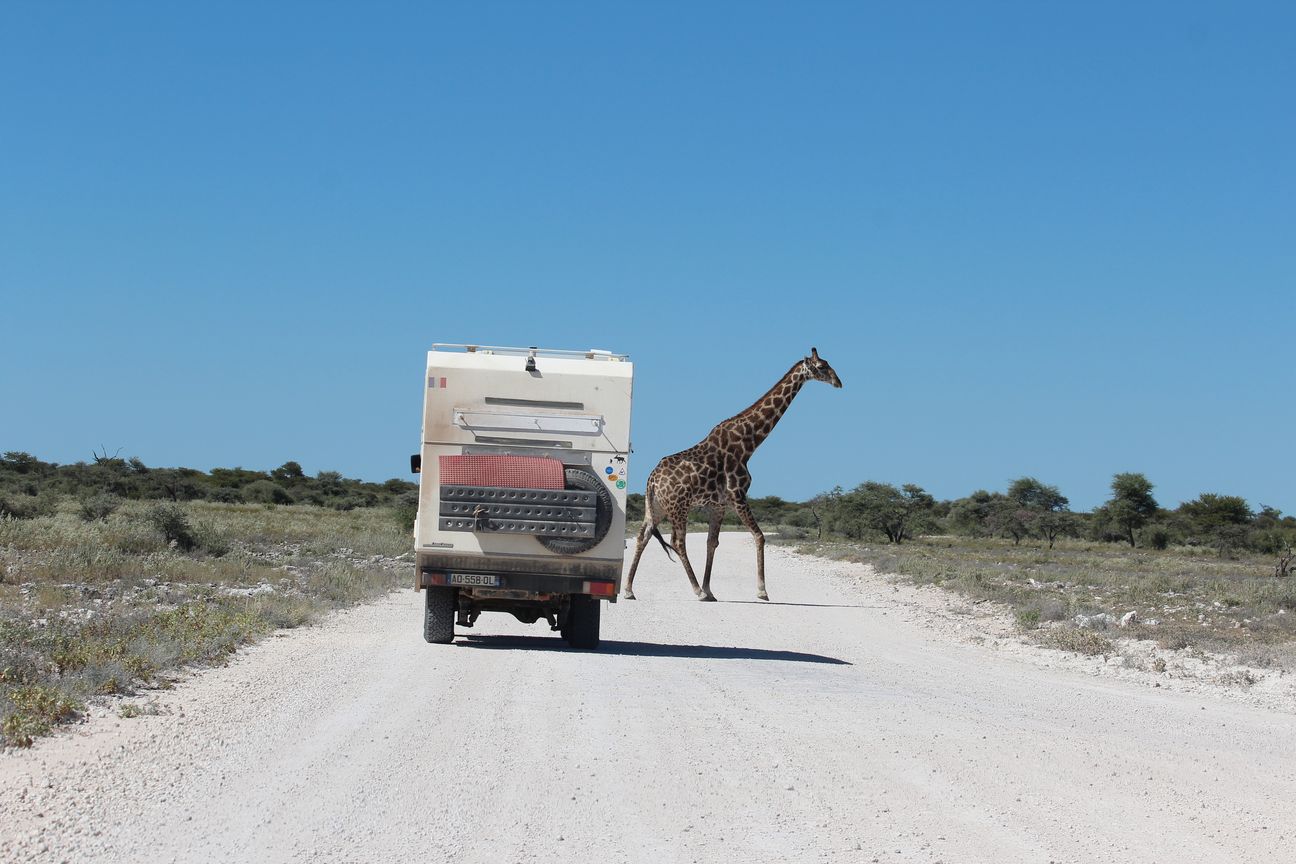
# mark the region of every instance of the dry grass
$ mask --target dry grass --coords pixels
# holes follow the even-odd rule
[[[1251,554],[1228,558],[1200,549],[1174,548],[1163,551],[1080,541],[1059,542],[1054,549],[990,539],[932,537],[900,545],[796,542],[799,552],[870,563],[881,572],[896,574],[913,583],[938,585],[979,600],[989,600],[1010,607],[1021,627],[1042,640],[1086,653],[1109,653],[1097,640],[1068,633],[1075,616],[1105,613],[1119,620],[1126,612],[1135,611],[1138,623],[1118,630],[1122,636],[1152,639],[1167,648],[1194,647],[1244,658],[1263,656],[1272,664],[1286,664],[1296,646],[1296,579],[1275,579],[1271,559]]]
[[[128,502],[101,521],[85,522],[70,498],[53,514],[29,520],[0,519],[0,705],[0,739],[7,745],[23,745],[82,712],[88,700],[166,683],[167,674],[182,665],[219,662],[240,646],[277,628],[301,626],[328,611],[369,599],[407,583],[411,540],[388,509],[364,509],[342,512],[309,506],[272,507],[198,502],[182,505],[182,518],[194,544],[188,553],[165,540],[149,503]]]
[[[1050,646],[1090,656],[1105,656],[1115,654],[1117,649],[1111,640],[1091,630],[1066,625],[1043,630],[1039,635],[1039,641]]]

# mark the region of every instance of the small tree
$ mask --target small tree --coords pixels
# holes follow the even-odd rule
[[[1003,503],[997,510],[996,516],[1003,531],[1013,537],[1015,544],[1019,543],[1023,536],[1035,534],[1047,539],[1051,549],[1057,537],[1073,527],[1075,520],[1066,518],[1069,501],[1056,486],[1045,484],[1033,477],[1022,477],[1011,482]]]
[[[1048,511],[1041,513],[1035,521],[1034,526],[1041,536],[1048,541],[1048,548],[1052,549],[1057,538],[1063,536],[1074,536],[1080,532],[1080,519],[1076,514],[1069,511],[1062,511]]]
[[[989,507],[986,517],[986,524],[992,534],[1011,537],[1015,545],[1019,545],[1021,539],[1031,533],[1036,511],[1023,506],[1011,498],[1004,496],[998,496]]]
[[[1296,553],[1290,545],[1279,553],[1274,573],[1275,577],[1285,578],[1291,575],[1296,557]]]
[[[146,517],[161,535],[167,543],[183,551],[190,551],[198,545],[196,534],[185,513],[180,507],[174,504],[159,504],[151,509]]]
[[[80,502],[78,512],[82,520],[87,522],[104,521],[117,510],[121,503],[119,497],[106,493],[100,493],[83,498]]]
[[[805,505],[805,509],[816,531],[816,539],[822,539],[825,523],[831,520],[832,508],[841,493],[840,487],[836,487],[833,491],[819,494],[809,500]]]
[[[291,494],[275,483],[269,480],[262,479],[253,482],[244,487],[241,491],[246,500],[257,503],[274,504],[290,504],[293,500]]]
[[[298,462],[291,460],[276,468],[270,472],[270,476],[276,481],[289,483],[304,479],[304,473],[302,467]]]
[[[0,458],[0,471],[5,471],[17,474],[35,473],[42,464],[40,460],[25,451],[6,451]]]
[[[1062,495],[1057,487],[1045,484],[1032,477],[1023,477],[1012,481],[1007,492],[1007,497],[1018,503],[1022,507],[1038,511],[1063,511],[1070,505],[1067,497]]]
[[[1094,512],[1103,525],[1111,526],[1132,547],[1136,545],[1136,534],[1157,511],[1158,505],[1152,494],[1153,485],[1142,473],[1119,473],[1114,475],[1111,487],[1113,493],[1112,498]]]
[[[148,497],[162,497],[174,502],[198,499],[204,497],[205,490],[198,480],[202,473],[192,469],[182,468],[178,469],[154,469],[149,472],[148,478],[156,493]]]
[[[1221,495],[1213,493],[1203,493],[1196,499],[1180,505],[1179,512],[1189,518],[1193,535],[1200,542],[1210,543],[1223,554],[1245,545],[1250,527],[1255,517],[1245,500],[1238,496]]]
[[[1003,495],[982,490],[977,490],[968,497],[956,500],[951,504],[946,521],[950,528],[954,531],[972,536],[983,536],[996,533],[995,516],[1004,499]]]

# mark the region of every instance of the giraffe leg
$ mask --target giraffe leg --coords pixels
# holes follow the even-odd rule
[[[680,559],[695,594],[701,599],[705,599],[703,592],[696,578],[687,555],[686,546],[687,520],[688,512],[685,508],[671,514],[672,530],[672,545]]]
[[[651,532],[655,525],[646,520],[638,536],[636,550],[629,571],[624,588],[623,595],[625,599],[632,600],[636,598],[633,592],[633,581],[640,559],[648,540],[652,536]]]
[[[707,545],[707,555],[702,586],[702,594],[701,599],[705,601],[715,601],[716,599],[710,590],[709,585],[712,572],[714,554],[718,544],[718,537],[722,520],[724,515],[724,507],[711,507],[709,512],[710,518]]]
[[[734,493],[733,498],[733,503],[739,517],[752,534],[755,542],[757,554],[757,593],[758,599],[769,600],[766,588],[764,570],[764,554],[765,538],[747,504],[745,493]]]

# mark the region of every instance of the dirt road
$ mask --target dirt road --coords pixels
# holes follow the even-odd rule
[[[755,602],[751,541],[727,534],[717,556],[716,605],[695,602],[681,572],[658,549],[648,553],[635,587],[641,599],[605,608],[601,652],[573,653],[545,629],[489,614],[453,646],[426,646],[420,635],[421,595],[405,592],[266,642],[160,696],[163,715],[99,720],[0,759],[0,858],[7,861],[622,862],[1232,862],[1293,860],[1296,830],[1296,715],[1228,701],[1042,667],[985,647],[957,643],[914,618],[882,579],[858,581],[859,569],[769,549],[770,604]]]

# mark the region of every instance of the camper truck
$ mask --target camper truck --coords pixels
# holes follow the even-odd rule
[[[452,643],[456,626],[472,627],[482,612],[505,612],[528,624],[544,620],[575,648],[597,648],[602,602],[617,602],[625,550],[626,496],[633,367],[627,356],[600,350],[577,351],[435,343],[427,354],[421,449],[410,462],[419,479],[419,506],[414,532],[416,555],[415,589],[424,592],[424,638],[431,643]]]

